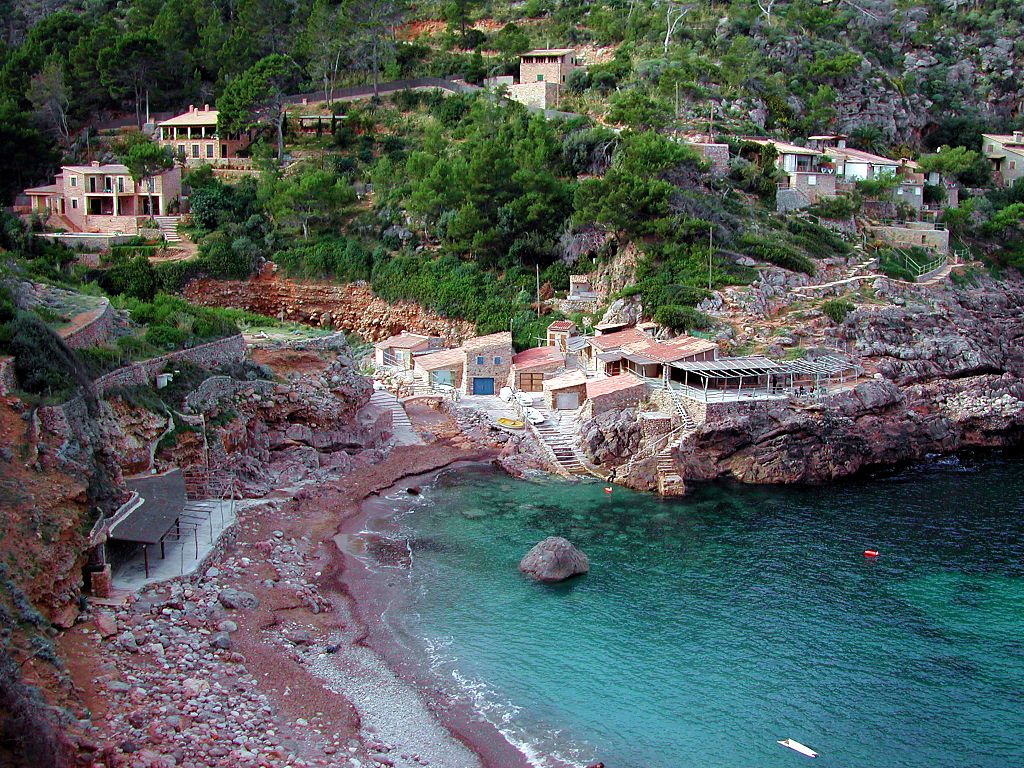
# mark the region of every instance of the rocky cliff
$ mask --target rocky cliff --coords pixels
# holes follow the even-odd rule
[[[247,281],[201,279],[190,282],[184,290],[185,298],[196,304],[238,308],[271,317],[354,333],[368,341],[377,341],[404,331],[438,336],[453,346],[473,335],[476,329],[471,323],[438,315],[412,302],[389,303],[375,296],[368,284],[358,283],[342,285],[294,280],[278,275],[273,264],[268,264],[260,274]]]
[[[882,279],[874,282],[872,301],[851,312],[840,326],[827,329],[858,354],[872,378],[812,406],[801,407],[782,402],[747,404],[717,404],[709,406],[706,423],[678,447],[677,460],[687,479],[710,479],[727,475],[745,482],[769,483],[820,482],[850,475],[866,467],[918,459],[927,454],[977,446],[1016,445],[1024,434],[1024,283],[1014,274],[998,281],[988,276],[975,276],[976,283],[959,288],[944,281],[935,286],[917,287]]]

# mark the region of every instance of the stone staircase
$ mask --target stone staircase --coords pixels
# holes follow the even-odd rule
[[[389,392],[382,390],[375,390],[370,398],[369,404],[385,410],[390,410],[392,414],[393,440],[396,445],[422,445],[422,439],[414,428],[405,409],[396,397]]]
[[[657,455],[657,472],[658,494],[664,496],[684,495],[685,491],[685,484],[683,478],[678,472],[673,456],[673,452],[686,438],[697,430],[700,426],[689,412],[682,404],[682,395],[670,390],[671,400],[673,407],[681,425],[679,433]]]
[[[182,242],[182,236],[177,232],[177,227],[182,217],[180,216],[156,216],[154,218],[165,241],[169,243],[177,243]]]
[[[542,424],[533,427],[535,433],[547,448],[559,468],[569,475],[589,475],[590,473],[579,457],[574,446],[574,439],[572,433],[564,427],[553,414],[549,419]]]

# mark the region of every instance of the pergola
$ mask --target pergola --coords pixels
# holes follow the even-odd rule
[[[667,363],[670,367],[682,372],[682,386],[685,391],[701,393],[706,402],[710,394],[724,399],[734,397],[771,397],[779,394],[780,389],[790,389],[804,383],[816,392],[824,383],[845,382],[847,378],[854,378],[862,371],[856,364],[845,358],[833,355],[784,361],[774,361],[761,356],[737,357],[703,361],[683,361]]]

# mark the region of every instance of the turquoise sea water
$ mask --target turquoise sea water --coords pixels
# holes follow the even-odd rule
[[[607,496],[598,484],[573,485],[554,480],[520,481],[484,468],[446,472],[416,501],[395,501],[409,509],[390,528],[410,541],[414,566],[385,619],[403,642],[428,654],[438,684],[461,692],[516,741],[576,763],[600,758],[611,768],[794,766],[808,759],[775,743],[791,736],[820,752],[816,764],[915,768],[1024,766],[1024,459],[1001,457],[933,462],[883,477],[813,489],[711,487],[683,500],[665,501],[620,489]],[[547,587],[524,580],[516,569],[521,555],[546,535],[564,535],[589,554],[591,574],[565,584]],[[866,547],[882,551],[875,562],[864,558]]]

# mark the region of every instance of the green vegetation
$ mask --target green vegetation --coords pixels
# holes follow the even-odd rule
[[[834,322],[840,324],[844,321],[846,317],[856,307],[850,302],[843,299],[832,299],[824,302],[821,307],[822,312]]]

